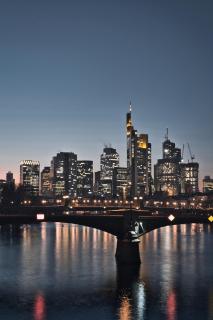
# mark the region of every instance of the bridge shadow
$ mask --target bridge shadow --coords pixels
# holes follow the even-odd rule
[[[127,290],[132,287],[133,284],[139,280],[140,270],[140,265],[133,265],[130,269],[128,265],[121,265],[117,264],[117,271],[116,269],[117,275],[117,281],[118,295],[119,293],[123,293]]]

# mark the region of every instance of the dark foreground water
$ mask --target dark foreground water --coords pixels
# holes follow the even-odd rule
[[[70,319],[75,320],[96,319],[101,320],[118,319],[122,320],[161,319],[174,320],[178,319],[189,320],[213,319],[213,228],[209,226],[197,225],[166,227],[148,234],[141,239],[141,249],[142,265],[138,268],[117,269],[114,257],[116,239],[112,236],[97,230],[79,226],[57,223],[41,224],[42,225],[15,227],[1,227],[0,232],[0,319],[28,319],[41,320],[48,319],[55,320]]]

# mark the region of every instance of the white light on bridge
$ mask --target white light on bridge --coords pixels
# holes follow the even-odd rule
[[[44,220],[45,217],[44,214],[37,214],[37,217],[36,215],[37,220],[41,220],[39,221]]]
[[[211,216],[207,219],[211,222],[213,222],[213,216]]]
[[[172,214],[168,216],[168,219],[172,222],[175,218]]]

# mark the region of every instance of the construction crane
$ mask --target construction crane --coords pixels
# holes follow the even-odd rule
[[[185,161],[184,160],[184,149],[185,145],[183,144],[181,158],[181,162]]]
[[[194,156],[191,151],[190,145],[188,142],[188,148],[191,159],[191,162],[193,162],[195,158],[195,154]]]

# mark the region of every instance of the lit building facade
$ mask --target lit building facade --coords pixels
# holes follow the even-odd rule
[[[149,143],[147,134],[138,134],[136,130],[134,129],[132,121],[131,110],[131,103],[130,105],[130,110],[127,114],[126,121],[127,147],[127,161],[128,179],[128,183],[130,190],[131,196],[142,196],[146,194],[149,194],[152,188],[151,185],[152,181],[151,172],[151,143]]]
[[[127,168],[123,167],[117,167],[113,169],[113,197],[118,198],[122,200],[126,200],[128,189],[128,173]]]
[[[163,159],[174,160],[178,162],[179,164],[181,161],[181,150],[180,148],[176,148],[175,143],[171,142],[168,138],[168,134],[167,132],[166,139],[163,143]]]
[[[0,179],[0,203],[2,203],[2,197],[3,191],[7,183],[6,184],[6,180],[2,179]]]
[[[166,192],[171,196],[179,194],[180,190],[180,167],[178,162],[173,159],[170,160],[166,159],[159,159],[157,163],[154,167],[154,173],[155,191],[159,192],[160,191]]]
[[[27,160],[23,160],[20,164],[20,184],[23,186],[25,194],[29,196],[39,196],[40,173],[40,165],[39,161]]]
[[[113,174],[113,170],[114,168],[119,166],[119,155],[116,150],[116,149],[109,147],[105,147],[101,156],[100,161],[101,176],[101,180],[108,179],[112,179]]]
[[[46,166],[41,172],[41,195],[46,196],[50,196],[51,194],[51,171],[49,166]]]
[[[175,147],[175,143],[171,142],[168,138],[167,134],[166,139],[163,143],[162,147],[163,151],[163,159],[159,159],[154,167],[154,177],[155,191],[159,192],[161,191],[166,192],[171,196],[179,194],[180,192],[181,185],[180,184],[180,171],[181,153],[181,149]]]
[[[196,162],[190,162],[188,163],[181,163],[180,165],[181,179],[180,177],[181,185],[181,193],[190,194],[199,192],[199,164]]]
[[[74,197],[77,196],[77,156],[75,153],[69,152],[60,152],[54,157],[53,158],[51,162],[51,185],[52,191],[54,196],[62,196],[66,195],[70,197]]]
[[[96,171],[94,175],[95,175],[95,181],[93,190],[96,196],[101,195],[101,171]]]
[[[152,174],[152,148],[151,143],[148,143],[148,186],[149,192],[147,192],[150,196],[154,191],[154,186]]]
[[[92,195],[93,191],[93,161],[83,160],[81,161],[77,161],[77,193],[78,197],[89,197]]]
[[[112,196],[113,191],[112,190],[113,170],[114,168],[119,167],[119,155],[116,150],[116,149],[109,147],[105,147],[102,154],[101,153],[100,162],[100,173],[101,185],[100,187],[101,191],[100,191],[102,195],[107,196]]]
[[[203,191],[204,193],[208,193],[212,192],[213,194],[213,178],[212,178],[209,176],[205,176],[203,180]]]

